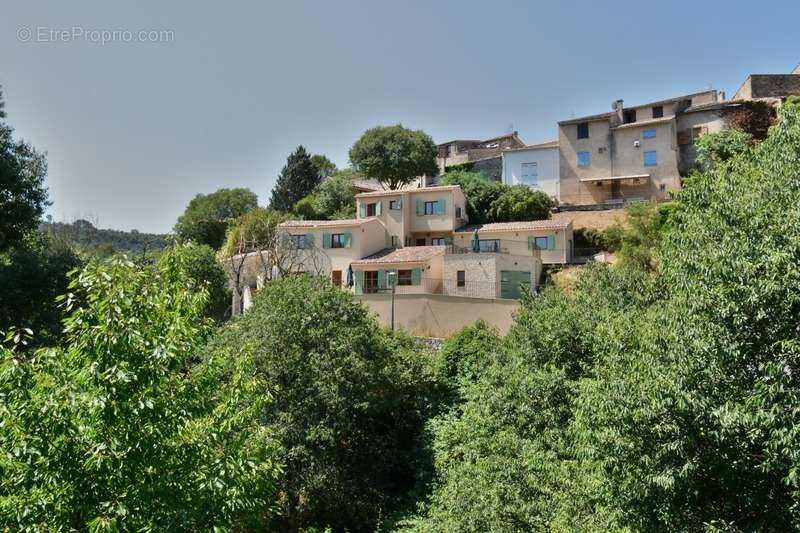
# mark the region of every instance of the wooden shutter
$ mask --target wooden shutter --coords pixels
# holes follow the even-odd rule
[[[304,242],[305,248],[309,249],[314,247],[314,235],[309,233],[305,235]]]
[[[380,216],[382,212],[382,201],[378,201],[376,204],[375,212],[376,216]]]
[[[355,294],[363,294],[364,276],[364,272],[359,270],[353,271]]]
[[[419,215],[424,215],[424,202],[421,200],[417,200],[416,203],[416,214]]]
[[[535,237],[533,236],[528,236],[528,248],[529,250],[533,250],[535,247]]]
[[[548,241],[548,250],[555,250],[555,237],[554,235],[550,235],[547,237]]]
[[[411,275],[412,281],[412,285],[420,285],[421,283],[421,276],[422,272],[421,269],[417,268],[412,270],[412,277]]]
[[[360,212],[359,218],[366,218],[366,204],[365,204],[362,202],[359,207],[359,214]]]
[[[378,289],[386,289],[387,287],[387,271],[383,270],[379,270],[378,273]]]
[[[331,247],[331,235],[327,233],[323,233],[323,248],[326,249]]]
[[[350,248],[351,246],[352,235],[350,232],[347,232],[343,233],[343,247],[346,248]]]
[[[438,201],[438,207],[437,211],[439,215],[445,215],[446,213],[446,200],[443,200],[443,199]]]

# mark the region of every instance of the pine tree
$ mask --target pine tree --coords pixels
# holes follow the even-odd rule
[[[277,210],[286,212],[291,210],[297,201],[314,191],[320,180],[320,175],[317,168],[313,163],[309,154],[301,144],[288,158],[286,164],[283,168],[272,191],[270,207]]]

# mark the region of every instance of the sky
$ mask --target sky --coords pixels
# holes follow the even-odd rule
[[[265,203],[288,154],[300,143],[312,152],[325,154],[341,168],[348,165],[348,149],[368,127],[398,123],[427,132],[438,143],[457,138],[489,138],[515,130],[529,144],[557,138],[557,120],[608,111],[613,100],[634,104],[715,88],[732,95],[749,73],[788,73],[800,60],[800,1],[758,3],[682,2],[385,1],[301,0],[280,2],[158,1],[17,1],[4,3],[0,20],[0,77],[9,121],[18,136],[47,153],[51,216],[64,222],[86,217],[101,227],[167,233],[192,197],[222,188],[248,187]]]

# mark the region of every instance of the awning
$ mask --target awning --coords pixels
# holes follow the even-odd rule
[[[608,176],[600,177],[580,178],[579,182],[591,182],[614,181],[624,181],[628,180],[633,181],[646,180],[650,178],[650,174],[640,174],[638,175]]]

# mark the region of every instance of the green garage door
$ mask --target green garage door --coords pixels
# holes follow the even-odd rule
[[[519,299],[521,295],[521,291],[520,287],[524,286],[530,289],[530,281],[531,277],[530,272],[506,271],[501,271],[501,298],[508,299]]]

